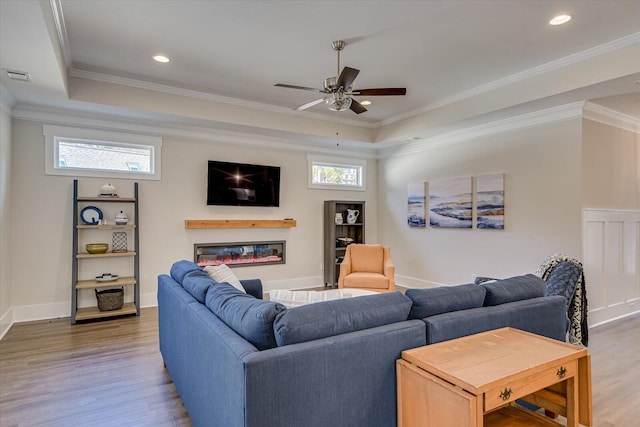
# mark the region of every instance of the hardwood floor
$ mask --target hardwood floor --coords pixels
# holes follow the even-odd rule
[[[15,324],[0,342],[0,426],[191,426],[190,420],[163,365],[158,346],[157,308],[144,308],[140,317],[125,317],[107,321],[70,325],[68,319]],[[640,412],[640,314],[592,329],[589,351],[592,356],[592,371],[594,427],[628,427],[637,425]]]
[[[140,317],[127,317],[91,323],[71,325],[68,318],[18,324],[13,326],[0,343],[0,426],[191,426],[190,421],[168,373],[164,368],[158,345],[157,308],[145,308]]]

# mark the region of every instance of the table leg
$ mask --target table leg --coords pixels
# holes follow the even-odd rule
[[[578,382],[578,373],[573,377],[566,379],[567,403],[567,427],[578,427],[579,411],[579,398],[578,391],[579,393]]]

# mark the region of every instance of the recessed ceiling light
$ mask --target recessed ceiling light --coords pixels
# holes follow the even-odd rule
[[[156,55],[152,58],[156,61],[162,63],[166,63],[170,62],[170,59],[167,57],[163,55]]]
[[[557,16],[556,16],[549,21],[550,26],[551,25],[560,25],[564,24],[568,22],[572,19],[572,15],[562,14]]]
[[[366,106],[371,105],[371,101],[365,100],[363,101],[361,101],[360,104],[364,106]]]

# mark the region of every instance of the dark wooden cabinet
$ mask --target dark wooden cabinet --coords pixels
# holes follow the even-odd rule
[[[348,244],[355,243],[365,243],[365,219],[366,217],[364,201],[341,201],[332,200],[324,202],[324,280],[325,286],[336,287],[338,282],[340,265],[344,257]],[[348,214],[349,210],[360,212],[354,222],[348,222]],[[340,214],[342,218],[342,224],[337,223],[336,214]]]

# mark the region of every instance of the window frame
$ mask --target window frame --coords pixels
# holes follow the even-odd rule
[[[366,191],[366,171],[367,161],[362,159],[346,158],[341,158],[337,161],[335,157],[329,157],[314,155],[307,155],[308,165],[308,188],[313,189],[348,190],[346,191]],[[360,185],[331,184],[327,183],[314,183],[313,180],[314,176],[313,171],[313,165],[352,168],[359,169],[360,181]]]
[[[43,125],[43,131],[45,146],[45,175],[52,175],[82,177],[92,177],[146,180],[161,180],[161,158],[162,138],[160,137],[94,129],[47,125]],[[101,169],[65,167],[60,165],[59,146],[62,140],[93,144],[98,143],[102,145],[117,147],[128,147],[150,149],[152,153],[150,161],[150,172],[136,171],[117,171]]]

